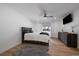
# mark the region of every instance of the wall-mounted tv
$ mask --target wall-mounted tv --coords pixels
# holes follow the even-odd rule
[[[63,20],[63,24],[68,24],[68,23],[72,22],[73,18],[72,20],[72,14],[68,14]]]

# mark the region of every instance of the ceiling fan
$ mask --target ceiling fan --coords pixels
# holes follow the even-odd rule
[[[45,11],[43,17],[54,17],[52,16],[48,16]]]
[[[49,17],[50,18],[54,16],[48,16],[45,10],[43,9],[40,10],[42,11],[41,14],[43,17],[47,17],[48,18]]]

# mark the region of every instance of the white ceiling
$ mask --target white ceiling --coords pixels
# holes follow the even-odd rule
[[[74,11],[79,8],[79,4],[77,3],[42,3],[44,4],[40,3],[42,4],[38,4],[39,8],[41,11],[41,15],[42,14],[44,13],[42,11],[45,10],[45,11],[48,16],[52,16],[56,17],[56,19],[52,18],[47,20],[46,19],[47,23],[43,23],[45,26],[45,24],[49,24],[49,26],[51,22],[58,22],[56,21],[60,20],[68,14],[73,12]],[[43,18],[43,20],[44,20],[44,19]]]
[[[49,15],[56,16],[60,17],[66,13],[69,13],[73,11],[78,8],[79,8],[79,4],[77,3],[48,3],[44,4],[38,4],[40,7],[40,9],[44,9],[47,13]]]
[[[79,4],[77,3],[17,3],[15,4],[3,4],[5,5],[9,7],[10,7],[23,15],[28,18],[32,21],[35,22],[39,22],[44,24],[45,22],[46,24],[49,23],[60,20],[60,18],[64,17],[66,14],[70,13],[79,8]],[[57,17],[56,19],[52,18],[44,19],[43,14],[43,10],[45,10],[47,15]]]

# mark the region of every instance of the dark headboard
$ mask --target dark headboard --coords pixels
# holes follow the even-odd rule
[[[22,44],[24,41],[24,34],[27,33],[33,33],[32,28],[25,27],[21,27],[22,35]]]

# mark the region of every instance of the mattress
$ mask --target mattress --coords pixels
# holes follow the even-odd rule
[[[24,36],[24,40],[30,40],[35,41],[39,41],[48,43],[48,41],[50,38],[50,37],[46,35],[42,35],[33,33],[26,33]]]

